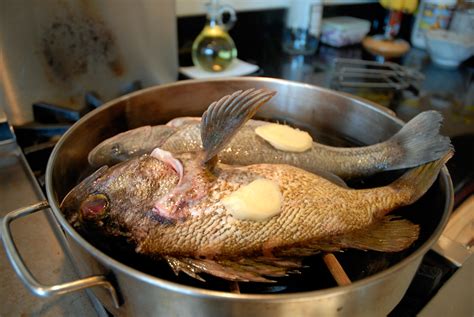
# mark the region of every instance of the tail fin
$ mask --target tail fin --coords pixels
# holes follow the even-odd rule
[[[436,179],[441,169],[448,160],[453,156],[454,152],[450,149],[439,159],[430,163],[428,163],[413,169],[407,172],[391,184],[389,186],[398,190],[403,195],[405,194],[407,198],[406,204],[410,204],[416,201],[427,192]]]
[[[453,149],[449,138],[439,134],[439,131],[443,117],[438,111],[426,111],[421,113],[408,122],[405,126],[387,142],[392,143],[405,154],[400,156],[400,160],[396,160],[393,164],[388,167],[387,170],[394,170],[412,167],[439,159],[448,151]]]
[[[225,96],[218,101],[211,104],[202,117],[201,130],[201,137],[205,154],[204,162],[208,162],[217,155],[217,154],[231,139],[248,120],[255,114],[259,107],[268,101],[277,92],[261,89],[257,90],[253,89],[235,92],[231,95]]]

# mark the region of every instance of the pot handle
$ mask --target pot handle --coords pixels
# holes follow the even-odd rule
[[[50,297],[64,294],[96,286],[100,286],[106,288],[109,292],[113,300],[115,306],[117,309],[120,305],[117,293],[115,289],[105,276],[101,275],[92,276],[78,280],[50,286],[46,286],[39,283],[27,268],[20,255],[13,240],[9,226],[11,222],[17,219],[50,207],[48,201],[42,201],[33,205],[15,210],[7,214],[3,219],[1,225],[1,229],[3,244],[8,258],[13,268],[25,286],[35,295],[41,297]]]

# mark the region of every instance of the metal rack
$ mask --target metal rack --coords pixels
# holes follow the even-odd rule
[[[369,61],[354,59],[336,58],[334,61],[334,67],[331,78],[331,86],[338,88],[364,88],[387,89],[401,90],[408,89],[414,89],[419,92],[421,84],[425,79],[424,75],[417,71],[392,62],[381,63],[374,61]]]

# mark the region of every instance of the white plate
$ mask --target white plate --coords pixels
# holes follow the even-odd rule
[[[249,75],[259,70],[259,66],[245,62],[239,59],[235,59],[228,68],[221,72],[209,72],[195,66],[187,67],[179,67],[179,72],[192,79],[208,78],[231,77]]]

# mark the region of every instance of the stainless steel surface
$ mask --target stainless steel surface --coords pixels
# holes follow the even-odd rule
[[[460,268],[472,255],[474,251],[472,247],[474,240],[474,195],[471,195],[455,210],[440,238],[433,247],[433,250]]]
[[[3,243],[7,256],[15,271],[27,288],[36,295],[42,297],[51,297],[65,294],[97,286],[103,287],[107,289],[112,297],[113,301],[115,307],[119,308],[119,301],[115,290],[111,283],[107,280],[105,276],[92,276],[85,278],[60,284],[49,286],[44,285],[38,282],[28,269],[20,255],[16,247],[10,228],[11,223],[15,220],[29,215],[50,207],[47,201],[42,201],[33,205],[10,212],[4,217],[1,224],[1,228]]]
[[[43,213],[37,213],[26,219],[21,219],[16,223],[12,224],[12,230],[16,243],[22,254],[24,260],[32,272],[42,282],[52,284],[77,279],[77,274],[57,237],[63,232],[56,232],[53,228],[52,217],[48,217]],[[105,312],[100,306],[96,306],[96,299],[91,298],[83,291],[61,297],[49,298],[39,298],[30,293],[28,289],[24,287],[8,261],[2,247],[0,253],[0,295],[1,299],[0,310],[0,316],[104,316]],[[0,144],[0,219],[9,211],[44,200],[44,197],[31,172],[19,147],[13,140],[8,143]]]
[[[432,249],[455,265],[459,267],[463,266],[463,263],[467,261],[471,256],[472,252],[464,246],[458,242],[447,237],[442,235],[438,240]]]
[[[265,87],[276,90],[278,94],[257,116],[278,119],[284,118],[311,125],[325,131],[336,131],[343,136],[356,136],[360,142],[371,144],[386,139],[401,127],[402,122],[375,105],[351,96],[307,85],[280,80],[260,78],[240,78],[204,81],[200,80],[181,82],[159,87],[153,87],[118,99],[89,114],[71,128],[58,143],[49,160],[46,177],[48,198],[55,215],[67,234],[69,247],[82,274],[91,275],[105,274],[114,278],[124,305],[115,310],[108,294],[99,288],[93,292],[115,316],[131,315],[138,316],[161,315],[201,316],[218,315],[265,315],[282,316],[325,315],[329,314],[375,316],[386,315],[400,301],[415,273],[424,254],[436,240],[445,224],[452,206],[452,186],[447,170],[443,169],[438,185],[446,196],[443,207],[439,205],[440,221],[428,240],[412,254],[399,263],[384,271],[347,286],[293,294],[235,294],[208,290],[181,285],[151,276],[124,265],[106,255],[87,242],[67,223],[58,207],[59,202],[71,187],[76,184],[80,175],[87,167],[87,153],[100,141],[121,131],[147,124],[156,124],[183,115],[195,116],[201,114],[211,102],[228,93],[241,89]]]
[[[336,58],[334,61],[334,69],[332,74],[334,83],[340,87],[363,88],[381,88],[399,90],[405,89],[411,86],[416,87],[418,90],[424,78],[421,73],[413,69],[407,68],[395,63],[389,62],[382,63],[357,59]]]
[[[434,297],[421,311],[418,315],[420,317],[445,316],[468,317],[474,316],[473,286],[474,280],[474,258],[472,255],[464,264],[463,268],[458,270],[454,274],[441,288]]]
[[[6,112],[10,122],[16,126],[32,120],[31,103],[41,101],[45,101],[79,109],[84,106],[84,92],[94,91],[104,100],[115,98],[123,90],[134,81],[139,80],[144,87],[175,81],[177,77],[177,39],[175,7],[175,0],[139,0],[133,1],[123,0],[109,1],[51,0],[39,1],[20,0],[16,1],[2,1],[0,13],[0,49],[2,53],[0,60],[0,104]]]

